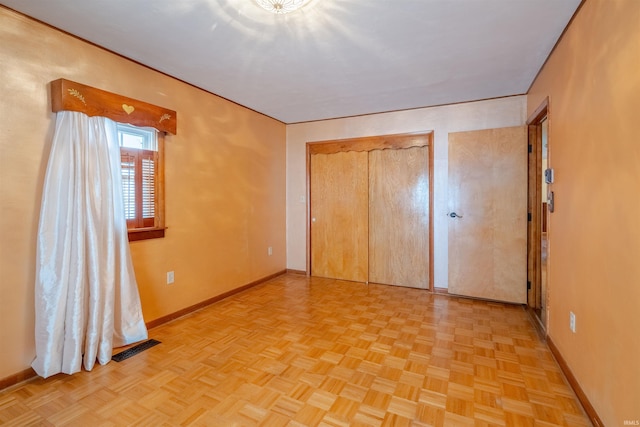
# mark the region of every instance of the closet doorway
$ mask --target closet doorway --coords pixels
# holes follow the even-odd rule
[[[308,273],[313,276],[427,289],[432,289],[432,162],[432,133],[422,133],[371,137],[307,143],[308,201]]]

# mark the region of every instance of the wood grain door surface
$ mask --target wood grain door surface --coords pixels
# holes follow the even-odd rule
[[[429,169],[428,146],[391,150],[374,150],[369,152],[369,282],[427,289],[429,281]]]
[[[310,162],[311,242],[311,272],[313,276],[364,282],[368,281],[368,165],[367,152],[348,151],[331,154],[312,154]]]
[[[449,133],[449,208],[461,217],[448,218],[449,293],[515,303],[526,303],[527,255],[527,129],[523,126],[517,127],[453,133]]]

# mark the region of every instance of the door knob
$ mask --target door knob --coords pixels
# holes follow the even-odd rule
[[[452,212],[448,214],[449,217],[454,218],[463,218],[463,216],[456,214],[458,213]]]

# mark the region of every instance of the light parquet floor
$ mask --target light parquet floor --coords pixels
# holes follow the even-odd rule
[[[149,336],[163,343],[122,362],[112,362],[88,372],[33,380],[0,393],[0,425],[104,426],[140,425],[149,426],[587,426],[591,425],[545,344],[541,341],[522,307],[433,294],[421,290],[311,278],[289,273],[151,331]]]

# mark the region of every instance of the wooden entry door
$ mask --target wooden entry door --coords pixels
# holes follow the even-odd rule
[[[311,154],[310,166],[311,204],[311,275],[315,276],[362,282],[368,281],[368,166],[367,151],[350,151],[331,154]]]
[[[428,146],[390,150],[374,150],[369,152],[369,282],[427,289],[429,284],[429,167]]]
[[[515,303],[526,303],[527,285],[527,129],[523,126],[506,128],[454,133],[449,133],[449,206],[451,210],[448,220],[449,293]]]

